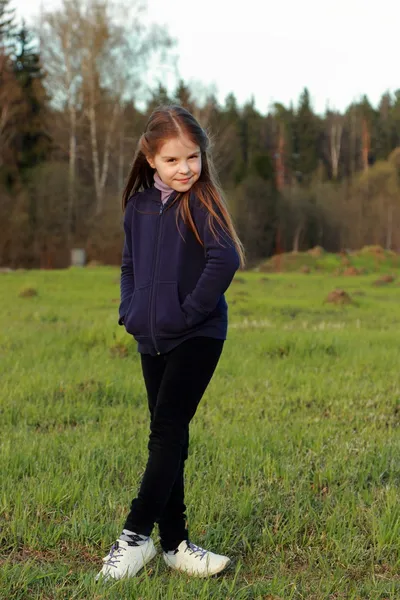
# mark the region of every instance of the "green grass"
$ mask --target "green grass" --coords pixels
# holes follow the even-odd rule
[[[168,570],[159,556],[138,579],[100,586],[93,581],[103,558],[118,533],[141,478],[146,461],[148,426],[145,390],[135,341],[116,325],[119,298],[118,269],[104,267],[84,270],[18,272],[0,275],[0,397],[1,482],[0,493],[0,598],[10,599],[138,599],[159,600],[201,599],[340,600],[400,598],[400,376],[400,288],[396,282],[379,288],[372,286],[377,274],[350,278],[325,275],[238,273],[228,292],[230,327],[222,357],[191,427],[191,445],[187,468],[187,503],[192,541],[233,557],[233,567],[217,578],[198,580]],[[356,300],[354,305],[339,307],[324,302],[329,291],[341,286]],[[38,294],[21,298],[20,291],[31,287]]]

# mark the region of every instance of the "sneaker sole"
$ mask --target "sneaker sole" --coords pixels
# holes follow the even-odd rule
[[[177,567],[169,562],[167,557],[163,556],[165,563],[172,569],[191,576],[199,578],[205,578],[210,577],[217,574],[221,572],[225,569],[230,565],[232,561],[228,558],[226,562],[222,564],[219,568],[201,574],[184,569],[177,568]]]
[[[130,571],[122,576],[117,578],[112,576],[110,573],[104,574],[100,571],[95,578],[95,583],[101,580],[105,581],[112,580],[116,581],[117,580],[132,578],[136,576],[144,567],[147,564],[157,555],[157,551],[155,547],[154,547],[150,554],[146,558],[143,563],[143,565],[134,572]]]

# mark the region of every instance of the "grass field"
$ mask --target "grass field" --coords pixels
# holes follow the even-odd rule
[[[103,267],[82,270],[17,272],[0,275],[1,476],[0,501],[1,534],[0,595],[1,599],[49,599],[244,600],[400,599],[400,336],[400,278],[387,286],[374,287],[375,274],[348,278],[324,274],[239,272],[227,293],[231,326],[220,362],[191,427],[191,445],[187,468],[187,499],[191,538],[196,543],[233,557],[232,567],[219,577],[200,581],[168,570],[159,555],[138,579],[99,586],[93,579],[120,529],[145,467],[148,424],[145,390],[135,341],[116,325],[119,297],[118,268]],[[323,302],[330,291],[338,287],[346,289],[355,303],[339,307]]]

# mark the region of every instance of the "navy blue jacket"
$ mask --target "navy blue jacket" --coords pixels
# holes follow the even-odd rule
[[[195,336],[207,336],[226,340],[228,320],[228,307],[224,295],[239,265],[239,256],[232,241],[214,220],[214,226],[218,234],[218,242],[214,239],[208,223],[209,213],[192,193],[190,197],[190,210],[204,247],[200,245],[192,231],[179,219],[179,232],[176,222],[179,200],[171,208],[171,203],[178,193],[174,191],[163,206],[161,199],[161,191],[153,187],[132,195],[127,204],[124,217],[125,237],[121,270],[121,301],[119,309],[119,324],[125,326],[127,332],[133,335],[138,343],[138,352],[154,355],[167,352],[185,340]]]

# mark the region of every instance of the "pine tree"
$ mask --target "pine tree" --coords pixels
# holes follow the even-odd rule
[[[272,125],[274,136],[274,141],[273,154],[275,161],[276,185],[277,189],[281,191],[287,182],[290,181],[293,165],[293,121],[294,119],[292,106],[288,110],[282,103],[275,103],[273,107],[273,121]]]
[[[174,94],[174,100],[179,104],[191,112],[193,112],[194,106],[192,101],[191,96],[190,90],[183,80],[180,80],[176,90]]]
[[[163,105],[167,105],[171,103],[171,99],[169,98],[167,88],[160,83],[159,83],[157,87],[152,94],[150,99],[147,105],[147,112],[150,113],[154,110],[159,106]]]
[[[377,131],[376,156],[377,160],[386,159],[395,146],[392,146],[393,134],[393,127],[391,119],[392,99],[391,94],[388,92],[382,95],[378,108]]]
[[[9,8],[10,0],[0,0],[0,178],[9,188],[12,184],[15,176],[15,153],[14,144],[16,133],[16,124],[17,118],[21,115],[22,99],[21,89],[17,82],[13,71],[14,35],[15,31],[14,20],[14,11]]]
[[[0,0],[0,52],[4,48],[9,46],[15,32],[14,18],[15,10],[9,8],[10,0]]]
[[[391,108],[390,115],[391,120],[393,129],[392,130],[392,147],[395,148],[400,146],[400,89],[395,91],[394,96],[394,100],[393,104]]]
[[[305,88],[300,97],[298,109],[297,109],[294,122],[294,141],[295,165],[297,176],[300,181],[308,181],[317,168],[319,160],[318,151],[320,132],[318,119],[312,110],[309,90]]]
[[[45,128],[44,122],[47,100],[43,84],[44,74],[37,49],[30,33],[24,23],[16,36],[17,45],[14,63],[14,71],[16,79],[22,90],[25,108],[23,119],[20,119],[18,126],[18,138],[17,142],[18,152],[18,166],[22,171],[32,167],[45,160],[50,148],[50,140]]]

